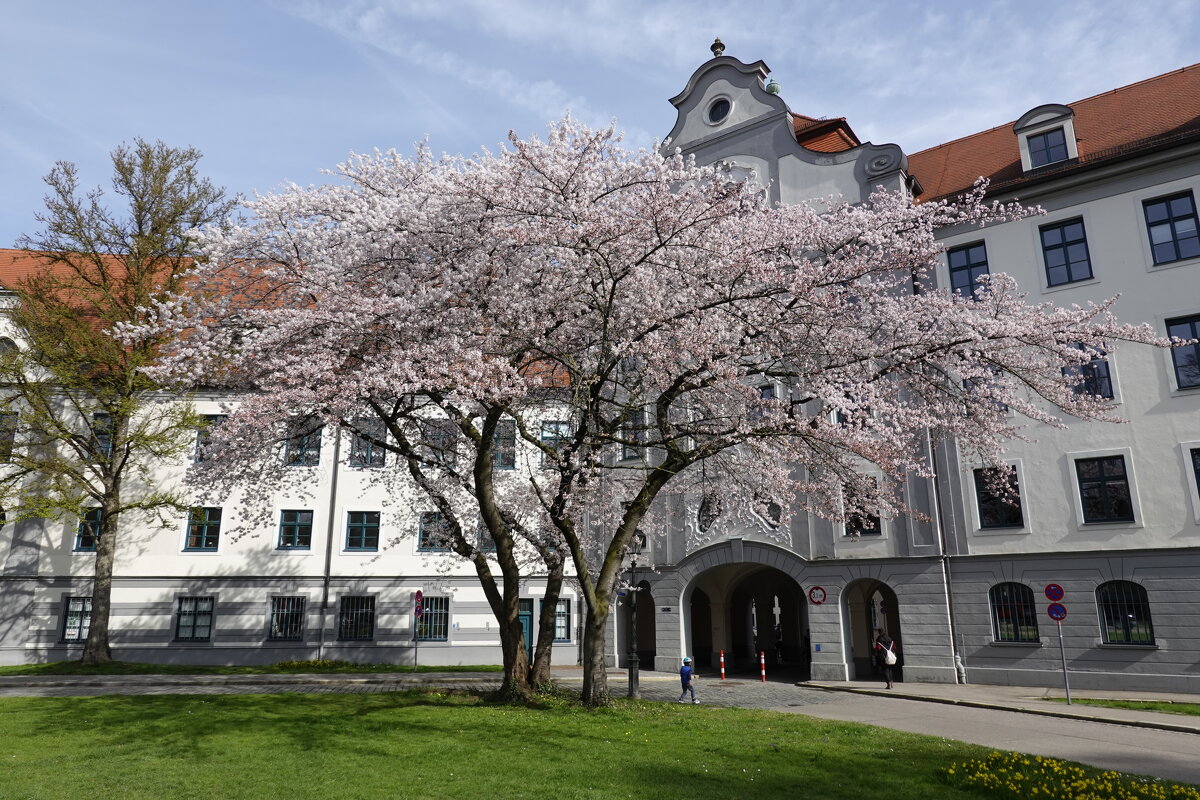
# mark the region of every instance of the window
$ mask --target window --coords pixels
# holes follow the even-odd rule
[[[515,469],[516,445],[516,424],[514,420],[500,420],[497,424],[494,435],[492,460],[494,469],[510,470]]]
[[[385,466],[386,451],[382,443],[386,441],[387,430],[384,421],[376,417],[362,417],[352,420],[355,431],[352,437],[349,463],[350,467],[369,468],[376,468]]]
[[[629,420],[622,426],[621,435],[626,441],[622,444],[621,459],[628,460],[640,458],[644,450],[643,445],[647,437],[648,415],[644,409],[635,409],[630,413]]]
[[[989,273],[985,244],[981,242],[950,249],[947,254],[951,286],[951,290],[963,297],[977,298],[980,286],[978,278]]]
[[[450,540],[449,527],[442,513],[438,512],[423,512],[419,520],[418,543],[418,550],[426,552],[448,552],[450,548]]]
[[[449,598],[444,596],[438,597],[425,596],[423,614],[416,622],[416,639],[423,641],[444,641],[448,640],[449,620]]]
[[[1038,643],[1039,639],[1037,619],[1037,611],[1032,590],[1027,585],[1009,582],[994,585],[989,592],[994,642]]]
[[[1171,352],[1178,389],[1189,388],[1200,386],[1200,343],[1174,348]],[[1166,324],[1168,336],[1186,339],[1200,338],[1200,315],[1167,320]]]
[[[1063,377],[1072,382],[1072,390],[1076,395],[1089,394],[1111,399],[1114,397],[1109,365],[1102,353],[1087,363],[1069,366],[1062,369]],[[1083,345],[1076,345],[1077,349],[1084,350]]]
[[[1069,157],[1063,128],[1058,128],[1042,133],[1029,135],[1028,142],[1031,168],[1035,168],[1065,160]]]
[[[302,640],[304,631],[306,598],[302,596],[277,596],[271,598],[271,605],[268,638],[272,640]]]
[[[342,596],[340,600],[338,618],[338,632],[337,639],[345,641],[369,641],[374,639],[375,611],[375,596]]]
[[[1151,645],[1155,643],[1147,594],[1143,587],[1133,582],[1117,580],[1101,584],[1096,591],[1097,606],[1099,611],[1103,644],[1114,644]]]
[[[11,462],[14,452],[18,421],[18,415],[14,413],[0,413],[0,463]]]
[[[483,552],[497,552],[497,547],[495,540],[484,521],[480,520],[477,527],[477,549]]]
[[[1191,461],[1193,472],[1195,479],[1197,490],[1200,491],[1200,448],[1192,448],[1190,452]]]
[[[306,550],[311,547],[312,526],[313,512],[306,510],[281,510],[280,531],[278,549],[301,549]]]
[[[870,514],[852,514],[846,519],[844,530],[846,536],[858,537],[865,535],[881,535],[881,525],[879,516]]]
[[[540,431],[540,441],[547,448],[557,452],[569,443],[573,435],[572,424],[566,421],[542,421]],[[543,468],[548,466],[547,454],[543,451],[541,464]]]
[[[1055,286],[1093,278],[1083,219],[1073,220],[1040,228],[1040,235],[1048,286]]]
[[[114,441],[114,429],[112,416],[107,413],[97,413],[92,414],[92,433],[95,439],[97,451],[104,459],[112,455]]]
[[[223,422],[228,416],[221,414],[209,414],[202,416],[202,422],[197,431],[196,445],[193,457],[193,461],[197,463],[203,461],[206,457],[204,450],[208,445],[211,438],[212,429]]]
[[[104,510],[100,507],[93,507],[87,511],[78,524],[74,550],[95,552],[97,542],[100,536]]]
[[[457,462],[457,437],[458,431],[453,422],[447,419],[427,420],[423,425],[423,456],[433,463],[452,468]]]
[[[307,418],[291,421],[288,425],[284,462],[286,466],[309,467],[318,466],[320,461],[320,453],[323,425],[317,420]]]
[[[1112,456],[1079,460],[1075,462],[1085,523],[1130,522],[1134,520],[1133,509],[1124,456]]]
[[[68,597],[66,600],[62,634],[62,640],[66,642],[85,642],[89,636],[92,610],[92,597]]]
[[[206,642],[211,640],[214,610],[214,597],[180,597],[178,603],[175,640],[180,641],[197,641]]]
[[[559,599],[556,604],[555,608],[553,638],[553,642],[567,642],[571,641],[571,599]]]
[[[996,480],[1004,481],[1004,477],[999,474],[1000,470],[995,468],[974,470],[974,476],[979,514],[980,528],[1023,528],[1023,517],[1016,470],[1008,469],[1007,481],[1010,493],[1005,494],[997,490]]]
[[[1154,265],[1200,256],[1200,233],[1197,228],[1197,217],[1193,194],[1188,192],[1144,202],[1144,212]]]
[[[218,550],[221,521],[222,509],[218,507],[194,507],[190,509],[186,550]]]
[[[380,518],[380,511],[352,511],[348,513],[346,550],[362,550],[373,551],[378,550],[379,542]]]

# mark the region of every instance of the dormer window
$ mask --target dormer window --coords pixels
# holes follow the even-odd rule
[[[1069,159],[1063,128],[1056,128],[1045,132],[1028,136],[1028,145],[1031,167],[1036,168]]]

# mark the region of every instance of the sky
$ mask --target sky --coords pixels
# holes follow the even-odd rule
[[[109,186],[111,149],[136,137],[200,149],[202,172],[232,194],[266,193],[292,182],[305,185],[333,180],[323,173],[356,152],[396,149],[406,154],[425,138],[434,151],[467,154],[502,144],[510,131],[528,137],[567,112],[596,127],[615,121],[630,145],[651,147],[672,128],[676,115],[668,100],[682,89],[719,35],[730,57],[767,63],[790,110],[816,117],[846,117],[862,141],[897,143],[909,153],[1014,120],[1041,103],[1067,103],[1200,61],[1200,5],[1193,0],[1025,0],[892,2],[647,0],[0,0],[0,248],[41,230],[35,216],[43,207],[43,177],[58,160],[77,164],[82,187]]]

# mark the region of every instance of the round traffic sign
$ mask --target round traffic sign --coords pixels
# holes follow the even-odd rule
[[[1060,600],[1064,597],[1065,593],[1064,589],[1059,585],[1055,583],[1051,583],[1046,586],[1044,592],[1047,599],[1056,602]]]
[[[414,616],[418,619],[423,616],[423,602],[424,596],[422,590],[417,590],[415,594],[414,609]]]
[[[813,586],[808,593],[809,600],[814,605],[820,605],[825,602],[827,595],[823,587],[819,586]]]
[[[1067,609],[1062,603],[1051,603],[1047,608],[1047,613],[1050,618],[1056,621],[1062,621],[1067,615]]]

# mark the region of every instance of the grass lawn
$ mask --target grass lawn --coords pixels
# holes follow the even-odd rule
[[[1178,703],[1170,701],[1145,701],[1105,699],[1072,698],[1073,704],[1125,709],[1152,711],[1194,716],[1200,716],[1200,704],[1188,703]],[[1065,698],[1053,698],[1057,702],[1066,703]]]
[[[111,696],[86,698],[13,698],[0,700],[0,798],[436,798],[440,800],[530,798],[689,798],[820,798],[824,800],[920,800],[988,797],[977,790],[952,786],[937,771],[951,761],[982,757],[985,748],[849,723],[816,721],[798,715],[647,702],[620,702],[616,707],[591,714],[555,700],[540,708],[491,705],[471,695],[398,693],[342,695]]]
[[[358,664],[342,661],[323,660],[281,662],[269,665],[237,666],[208,666],[134,663],[130,662],[112,662],[104,665],[84,667],[77,661],[67,661],[9,666],[0,666],[0,675],[120,675],[169,674],[203,675],[208,674],[352,673],[413,672],[412,667],[395,664]],[[503,672],[501,665],[467,665],[463,666],[419,666],[417,672]]]

